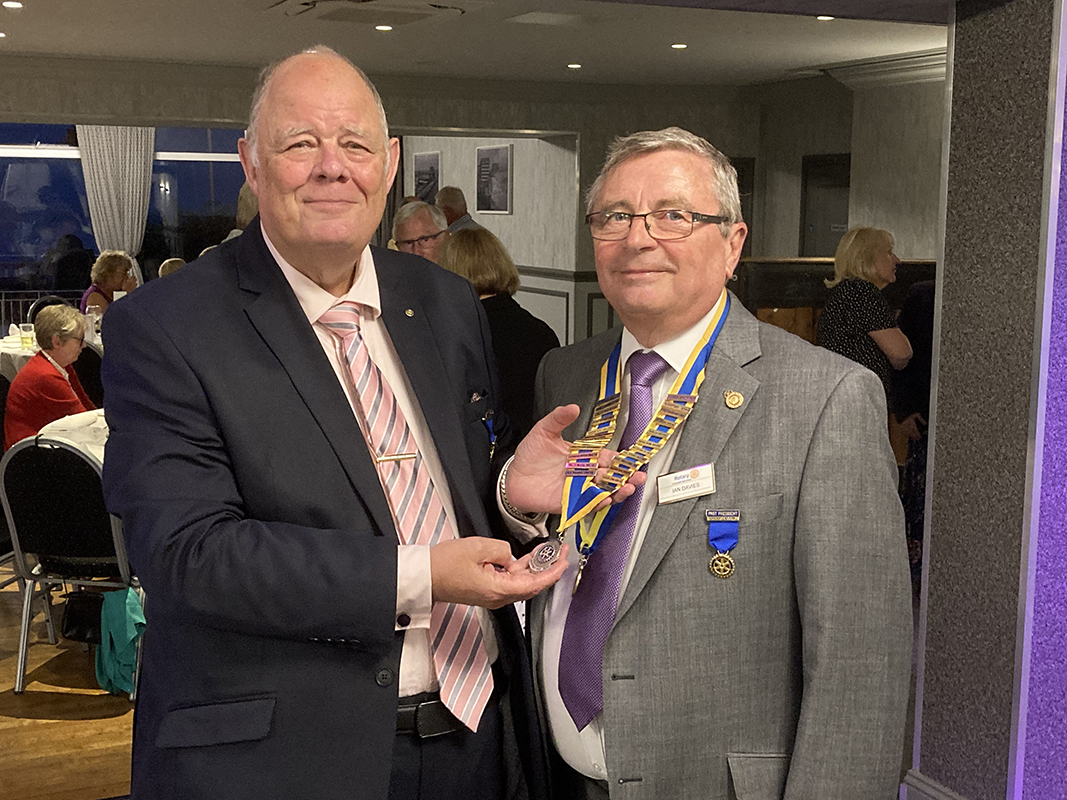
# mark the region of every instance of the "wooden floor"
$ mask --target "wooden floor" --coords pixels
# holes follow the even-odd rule
[[[13,694],[22,599],[14,583],[0,591],[0,800],[96,800],[128,794],[133,710],[127,696],[110,696],[96,684],[93,653],[83,651],[81,644],[60,639],[59,645],[48,644],[42,604],[38,603],[31,629],[26,689],[22,695]],[[54,607],[57,629],[62,609],[61,599]],[[0,582],[10,576],[10,569],[0,568]]]

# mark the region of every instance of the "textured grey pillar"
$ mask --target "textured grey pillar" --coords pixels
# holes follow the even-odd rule
[[[1040,489],[1040,450],[1044,403],[1041,388],[1043,336],[1047,337],[1046,287],[1053,270],[1049,239],[1054,242],[1059,159],[1056,137],[1062,129],[1061,0],[960,0],[956,6],[951,62],[951,114],[944,260],[939,282],[940,307],[934,439],[928,520],[928,569],[923,607],[924,642],[919,675],[915,767],[906,780],[908,800],[943,799],[992,800],[1024,797],[1022,746],[1025,741],[1030,650],[1028,589],[1033,583],[1033,547],[1037,534],[1034,496]],[[1067,798],[1067,781],[1060,793],[1041,795],[1041,800]],[[1046,712],[1030,703],[1030,716]]]

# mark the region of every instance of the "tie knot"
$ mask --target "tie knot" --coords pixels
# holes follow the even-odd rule
[[[359,331],[360,327],[360,309],[358,304],[346,301],[330,308],[318,318],[318,322],[328,329],[333,334],[343,339]]]
[[[662,357],[653,351],[643,352],[639,351],[632,354],[628,360],[628,366],[631,385],[637,385],[650,388],[665,371],[669,365]]]

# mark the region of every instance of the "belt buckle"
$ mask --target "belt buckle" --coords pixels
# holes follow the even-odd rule
[[[415,732],[420,739],[432,738],[454,732],[460,728],[461,724],[440,699],[418,704],[415,714]]]

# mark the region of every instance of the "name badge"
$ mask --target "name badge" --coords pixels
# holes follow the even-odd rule
[[[657,479],[659,504],[667,504],[715,492],[714,464],[706,464],[699,466],[662,476]]]

